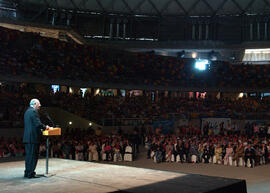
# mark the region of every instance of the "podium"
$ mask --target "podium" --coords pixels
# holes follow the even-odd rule
[[[61,135],[61,128],[54,128],[51,130],[44,130],[43,133],[44,136],[50,136]]]
[[[48,168],[49,152],[49,136],[54,136],[61,135],[61,128],[54,128],[51,130],[45,130],[41,133],[45,136],[46,136],[46,171],[45,175],[49,176],[48,175]]]

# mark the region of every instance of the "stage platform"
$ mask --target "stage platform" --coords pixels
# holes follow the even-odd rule
[[[49,172],[53,176],[31,179],[23,178],[24,168],[24,161],[17,161],[0,163],[0,193],[28,193],[32,192],[43,193],[58,193],[62,192],[69,193],[246,193],[246,184],[245,180],[241,180],[207,176],[201,175],[172,172],[115,165],[71,160],[59,159],[53,159],[55,158],[49,160]],[[37,174],[45,174],[45,158],[39,161],[36,170]]]

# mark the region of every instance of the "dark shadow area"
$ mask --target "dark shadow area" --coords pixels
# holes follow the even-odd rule
[[[9,157],[5,158],[0,158],[0,163],[10,162],[19,161],[24,161],[25,159],[25,157]]]
[[[186,176],[180,177],[160,182],[143,186],[133,188],[125,190],[116,191],[110,193],[247,193],[246,182],[245,180],[241,180],[224,178],[207,176],[197,175],[188,175]]]

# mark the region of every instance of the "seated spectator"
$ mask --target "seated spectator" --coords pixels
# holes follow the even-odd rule
[[[209,146],[207,145],[205,146],[204,147],[204,151],[202,157],[202,158],[204,162],[205,163],[209,163],[209,160],[211,156],[210,153]]]
[[[232,157],[234,152],[233,153],[233,148],[230,143],[229,143],[226,149],[226,153],[224,157],[224,164],[227,165],[229,164],[229,157],[233,158]]]
[[[264,164],[267,164],[268,162],[268,156],[269,152],[267,147],[266,144],[265,145],[266,141],[265,140],[265,143],[263,143],[262,142],[261,152],[262,150],[262,155],[264,159]]]
[[[200,158],[199,154],[198,147],[195,142],[196,141],[193,141],[190,146],[189,156],[188,154],[189,158],[187,159],[191,162],[193,161],[191,159],[192,155],[195,155],[198,163],[200,161],[199,158]]]
[[[166,146],[166,161],[168,162],[172,162],[173,148],[172,142],[170,140]]]
[[[122,161],[123,160],[121,154],[120,150],[121,148],[119,143],[116,143],[113,147],[113,160],[114,162],[118,161]]]
[[[72,158],[71,147],[72,149],[70,142],[66,141],[65,141],[62,147],[63,157],[64,159],[68,159]]]
[[[44,143],[43,142],[40,146],[39,152],[41,157],[46,157],[46,147]]]
[[[76,160],[82,160],[80,161],[84,160],[83,148],[84,148],[82,144],[79,142],[78,143],[75,147],[76,151]]]
[[[251,144],[248,144],[247,148],[246,148],[244,153],[245,163],[245,167],[247,167],[248,159],[250,160],[251,167],[253,168],[255,165],[254,166],[255,162],[255,151],[253,147],[252,148]]]
[[[89,156],[88,160],[91,161],[98,161],[99,159],[97,148],[97,146],[94,142],[90,142],[89,144],[88,153],[89,151]]]
[[[240,158],[244,159],[244,147],[242,143],[240,141],[236,146],[235,153],[233,155],[233,161],[236,161],[237,168],[239,165],[239,160]]]
[[[222,149],[220,145],[220,142],[219,144],[218,142],[217,147],[215,147],[215,152],[216,164],[219,164],[217,163],[222,162]]]
[[[110,142],[106,142],[104,145],[104,153],[106,154],[106,158],[105,161],[112,161],[113,157],[113,154],[111,146],[109,143]]]
[[[182,164],[184,161],[184,146],[183,142],[179,139],[178,138],[177,143],[175,149],[174,158],[175,156],[175,162],[177,159],[177,157],[178,155]]]

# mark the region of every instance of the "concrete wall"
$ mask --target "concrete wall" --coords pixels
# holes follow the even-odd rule
[[[68,127],[68,126],[67,122],[71,120],[73,123],[70,128],[81,128],[83,129],[88,128],[89,121],[73,115],[73,114],[60,110],[56,108],[51,108],[47,111],[48,113],[56,124],[59,124],[63,131]],[[21,138],[23,135],[24,128],[1,128],[0,131],[0,136],[4,136],[5,138],[12,137]],[[175,129],[176,134],[178,132],[177,128],[178,126],[187,125],[195,127],[195,128],[200,127],[200,119],[196,119],[188,120],[183,119],[175,121]],[[102,129],[102,133],[105,134],[112,134],[116,133],[119,128],[119,126],[108,126],[102,127],[101,125]],[[246,123],[247,122],[256,122],[256,120],[232,120],[232,124],[237,124],[241,131],[242,130],[243,130]],[[126,133],[132,133],[134,126],[121,126],[122,131]],[[264,121],[266,124],[270,124],[270,120],[261,120],[260,122]],[[94,123],[93,122],[93,127],[94,129],[100,126]],[[145,129],[146,128],[153,125],[145,125]]]
[[[61,126],[62,131],[66,131],[64,130],[69,127],[74,128],[76,128],[87,129],[89,126],[90,121],[92,123],[91,127],[94,129],[96,129],[98,127],[102,127],[102,126],[95,123],[86,119],[80,117],[76,115],[60,109],[58,108],[42,108],[40,113],[44,113],[45,110],[51,118],[55,125],[59,125],[60,128]],[[23,137],[24,128],[0,128],[0,136],[4,136],[6,138],[10,137],[14,137],[18,138]],[[69,125],[70,120],[72,123],[72,125]]]
[[[85,119],[76,115],[63,110],[59,108],[56,108],[51,107],[47,108],[43,108],[41,111],[42,114],[42,111],[46,111],[51,118],[55,124],[55,125],[59,125],[62,129],[65,129],[69,127],[76,128],[86,129],[89,127],[90,127],[89,123],[93,124],[91,126],[91,127],[95,129],[98,127],[102,127],[102,126],[95,123],[90,120]],[[73,122],[72,123],[70,126],[69,122]]]
[[[12,137],[16,137],[18,139],[22,138],[23,136],[24,129],[22,128],[0,128],[0,136],[4,136],[5,138],[6,139]]]

